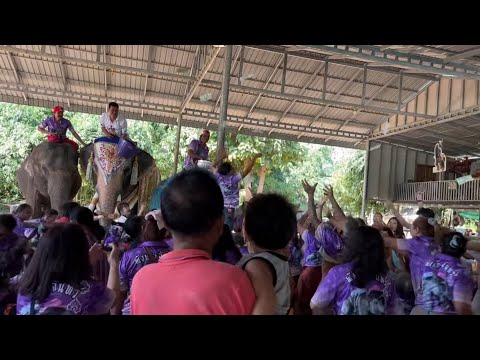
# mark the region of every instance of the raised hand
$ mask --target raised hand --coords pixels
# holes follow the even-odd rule
[[[334,194],[333,193],[333,187],[330,185],[326,185],[324,188],[324,195],[328,197],[329,198],[333,198]]]
[[[316,182],[312,187],[306,180],[303,180],[302,183],[304,191],[310,196],[313,196],[315,192],[317,184]]]

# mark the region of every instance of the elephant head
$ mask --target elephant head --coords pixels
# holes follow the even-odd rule
[[[78,170],[78,155],[70,144],[44,142],[33,148],[30,154],[23,162],[17,172],[17,179],[20,190],[26,199],[27,203],[32,205],[34,212],[33,217],[40,217],[42,208],[46,210],[52,208],[59,210],[63,204],[72,200],[80,189],[82,181]]]
[[[98,201],[98,205],[101,211],[108,214],[114,213],[118,196],[120,195],[122,200],[126,199],[135,191],[139,188],[139,184],[131,185],[132,170],[134,166],[135,158],[129,159],[119,158],[116,154],[116,145],[105,145],[104,149],[99,150],[99,142],[95,144],[90,144],[81,150],[80,155],[80,162],[83,174],[86,174],[89,160],[93,151],[92,175],[92,179],[99,197]],[[141,195],[149,198],[151,192],[158,182],[159,174],[152,156],[142,150],[136,155],[138,170],[138,175],[139,183],[152,182],[149,184],[150,192],[147,191]],[[107,225],[110,221],[101,221],[102,225]],[[145,176],[151,174],[150,178],[144,180]],[[110,153],[105,157],[105,151]]]

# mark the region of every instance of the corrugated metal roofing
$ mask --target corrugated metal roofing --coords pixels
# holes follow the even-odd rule
[[[344,59],[329,60],[325,99],[342,103],[322,103],[327,54],[302,50],[290,55],[288,46],[245,46],[243,59],[239,58],[241,46],[234,46],[227,126],[233,131],[272,137],[350,147],[363,147],[360,134],[369,135],[374,128],[388,119],[388,109],[397,109],[399,68],[368,68],[366,91],[363,95],[363,66],[358,60]],[[185,96],[209,58],[214,47],[207,45],[64,45],[18,45],[0,48],[0,101],[11,102],[50,107],[58,103],[64,104],[67,110],[101,113],[109,101],[117,101],[129,118],[173,124]],[[218,118],[224,63],[224,49],[222,49],[186,108],[185,125],[214,128]],[[402,95],[403,103],[413,98],[431,81],[432,75],[407,74],[406,70],[403,76]],[[474,46],[433,45],[423,50],[441,57],[472,49]],[[287,51],[287,68],[283,94],[282,89],[284,55]],[[418,45],[406,49],[418,52]],[[361,109],[363,96],[367,108]],[[327,135],[317,129],[329,130]],[[331,133],[337,129],[342,133]]]

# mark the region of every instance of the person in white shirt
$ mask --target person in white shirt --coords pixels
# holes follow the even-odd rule
[[[128,128],[127,121],[123,115],[119,114],[119,105],[114,102],[109,103],[108,112],[103,113],[100,118],[100,124],[102,132],[106,136],[96,139],[96,141],[105,141],[117,143],[121,137],[126,140],[130,140],[128,136]]]

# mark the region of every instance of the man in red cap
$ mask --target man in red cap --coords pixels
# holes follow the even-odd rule
[[[195,139],[191,141],[187,153],[187,157],[185,161],[184,168],[186,170],[190,169],[196,166],[197,160],[208,160],[209,153],[209,149],[206,144],[210,137],[210,133],[208,129],[204,129],[201,135],[199,140]]]
[[[47,139],[49,142],[60,143],[66,143],[71,144],[75,151],[78,151],[78,144],[71,140],[66,137],[67,130],[69,130],[76,139],[84,146],[86,145],[74,129],[71,123],[68,119],[63,118],[64,109],[60,106],[54,106],[53,111],[54,115],[45,119],[37,129],[42,133],[48,135]]]

